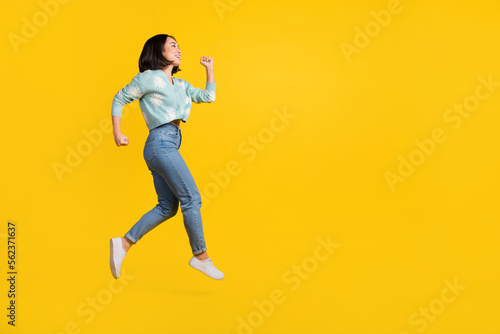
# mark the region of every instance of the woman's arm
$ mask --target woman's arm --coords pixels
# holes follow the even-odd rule
[[[214,79],[213,64],[212,58],[208,57],[201,57],[200,63],[206,68],[207,80],[206,79],[205,89],[195,88],[188,82],[184,79],[186,93],[191,99],[193,102],[198,103],[204,102],[207,103],[214,102],[215,98],[216,84]]]
[[[117,146],[119,146],[124,145],[124,146],[128,145],[129,141],[128,137],[122,134],[120,128],[121,121],[121,117],[119,116],[112,116],[113,132],[115,142]]]
[[[201,57],[200,63],[204,66],[206,67],[207,81],[210,82],[215,82],[214,78],[213,67],[213,61],[211,57]]]
[[[129,84],[124,87],[125,88],[120,89],[113,99],[111,115],[112,115],[113,133],[115,142],[117,146],[128,145],[129,143],[128,137],[124,136],[121,132],[120,127],[122,112],[123,107],[128,104],[135,100],[139,100],[143,96],[145,92],[143,90],[141,83],[141,77],[142,73],[138,73],[132,80]]]

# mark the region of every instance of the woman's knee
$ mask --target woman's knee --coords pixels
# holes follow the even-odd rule
[[[186,197],[181,200],[181,206],[183,210],[190,209],[200,209],[201,207],[201,195],[197,192],[190,196]]]
[[[172,205],[169,203],[161,202],[157,204],[157,206],[161,213],[161,214],[165,219],[165,220],[172,217],[176,215],[178,211],[178,206]]]

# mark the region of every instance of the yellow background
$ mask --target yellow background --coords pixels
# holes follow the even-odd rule
[[[500,82],[499,1],[458,1],[402,0],[387,25],[371,31],[370,42],[347,59],[340,45],[355,45],[356,29],[377,28],[373,14],[390,8],[389,1],[110,1],[70,1],[57,7],[44,23],[41,4],[33,0],[5,4],[1,16],[2,77],[0,253],[1,333],[254,333],[340,333],[344,334],[499,333],[498,312],[500,289],[498,222],[500,89],[499,85],[455,130],[442,118],[448,109],[474,95],[482,77]],[[182,123],[183,141],[180,149],[204,197],[213,189],[202,213],[209,256],[226,275],[223,281],[213,280],[187,266],[191,252],[180,212],[148,234],[132,248],[122,266],[127,279],[113,280],[109,267],[109,238],[123,236],[137,220],[157,203],[153,183],[141,153],[148,131],[136,100],[125,108],[129,114],[122,122],[122,132],[130,138],[129,147],[116,147],[111,133],[100,130],[100,124],[110,117],[112,97],[138,73],[138,59],[146,39],[160,33],[175,35],[183,55],[180,76],[199,88],[204,88],[206,74],[199,62],[201,56],[213,57],[217,96],[215,103],[193,105],[188,123]],[[7,253],[5,243],[8,220],[18,223],[17,327],[7,326]],[[400,155],[406,159],[419,148],[414,141],[430,139],[434,128],[441,128],[447,136],[411,175],[391,189],[385,172],[397,173]],[[102,131],[102,141],[90,147],[91,152],[59,180],[52,164],[66,164],[68,149],[86,146],[83,131]],[[8,38],[14,34],[21,36],[25,18],[32,23],[36,14],[41,27],[16,49]],[[328,238],[339,246],[323,262],[314,258],[319,242]],[[252,159],[238,148],[259,135],[267,141]],[[241,168],[217,189],[213,174],[224,170],[231,160]],[[287,125],[266,138],[277,111],[292,115]],[[281,291],[282,299],[267,316],[256,307]],[[294,266],[310,269],[307,279],[291,273]],[[463,288],[454,295],[445,282],[458,282]],[[285,276],[301,283],[296,290]],[[419,313],[432,310],[427,319]]]

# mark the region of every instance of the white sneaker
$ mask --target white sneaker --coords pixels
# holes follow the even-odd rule
[[[210,277],[214,279],[220,280],[224,278],[224,274],[216,268],[212,262],[211,258],[209,258],[205,260],[199,260],[194,256],[189,260],[189,265],[193,268],[198,270]]]
[[[127,253],[123,248],[122,243],[122,238],[111,238],[110,241],[110,266],[112,273],[113,277],[116,279],[120,277],[120,273],[121,265]]]

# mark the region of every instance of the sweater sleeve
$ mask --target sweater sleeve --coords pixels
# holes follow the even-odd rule
[[[135,100],[139,100],[145,93],[141,84],[141,73],[138,73],[132,80],[131,82],[117,92],[113,99],[112,105],[112,109],[111,113],[113,116],[117,116],[122,117],[122,110],[125,105],[130,103]]]
[[[198,103],[204,102],[209,103],[215,101],[215,97],[216,83],[207,81],[205,89],[196,88],[192,86],[189,82],[185,81],[186,91],[187,96],[189,96],[193,102]]]

